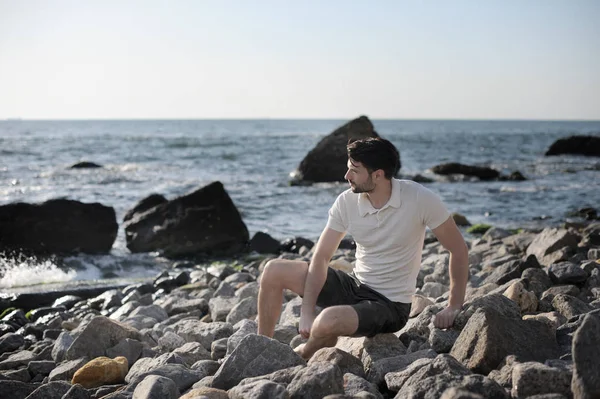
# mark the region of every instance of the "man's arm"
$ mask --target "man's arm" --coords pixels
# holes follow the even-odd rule
[[[452,217],[449,217],[446,221],[436,228],[432,230],[435,235],[444,248],[450,252],[449,268],[450,280],[450,291],[448,307],[436,315],[434,325],[439,328],[448,328],[452,325],[456,316],[459,312],[464,301],[465,293],[469,275],[468,262],[468,248],[461,234]]]
[[[309,266],[305,282],[299,329],[300,334],[306,338],[309,336],[312,325],[315,318],[315,307],[318,296],[326,280],[327,274],[327,267],[332,257],[339,245],[345,234],[329,228],[325,228],[319,239],[313,256]]]

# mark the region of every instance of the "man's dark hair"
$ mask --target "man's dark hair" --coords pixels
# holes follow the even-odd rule
[[[389,140],[379,138],[368,138],[348,142],[347,149],[348,157],[353,161],[359,162],[365,166],[370,173],[382,169],[387,179],[392,179],[398,172],[400,168],[400,162],[399,153],[395,146]]]

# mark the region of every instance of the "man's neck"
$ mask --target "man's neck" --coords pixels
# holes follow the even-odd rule
[[[392,191],[392,181],[390,180],[384,179],[381,184],[377,184],[374,190],[366,194],[372,206],[376,209],[380,209],[390,200]]]

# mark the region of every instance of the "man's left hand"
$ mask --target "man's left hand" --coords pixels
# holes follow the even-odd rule
[[[460,312],[461,309],[453,306],[449,306],[434,316],[434,327],[442,329],[448,328],[452,326],[456,317]]]

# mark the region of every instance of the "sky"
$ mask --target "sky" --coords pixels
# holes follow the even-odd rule
[[[473,119],[600,120],[600,1],[595,0],[377,1],[317,1],[265,0],[213,1],[97,0],[73,1],[50,0],[0,0],[0,118],[57,119],[350,118],[363,114],[375,119]]]

